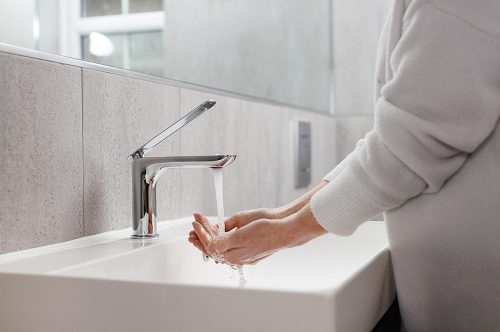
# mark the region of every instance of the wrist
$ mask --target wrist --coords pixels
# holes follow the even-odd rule
[[[319,236],[328,233],[316,220],[308,204],[307,204],[298,212],[289,216],[284,219],[283,228],[284,239],[283,240],[287,247],[291,247],[301,245]]]
[[[291,214],[289,213],[287,213],[287,211],[281,207],[277,207],[279,208],[268,208],[262,209],[263,211],[263,218],[270,219],[274,220],[281,219],[285,218]]]
[[[328,184],[328,181],[322,181],[315,187],[294,201],[277,208],[273,209],[274,219],[282,219],[297,213],[305,206],[308,204],[312,196],[326,185]]]
[[[272,213],[273,219],[285,219],[290,216],[297,212],[298,212],[299,208],[285,205],[285,206],[280,207],[272,209],[273,210]]]

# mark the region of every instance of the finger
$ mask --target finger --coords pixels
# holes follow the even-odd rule
[[[190,238],[197,239],[198,237],[194,231],[194,229],[191,233],[190,231],[188,238]]]
[[[213,247],[210,244],[211,239],[210,235],[206,232],[205,228],[199,223],[197,222],[193,222],[193,227],[197,235],[199,240],[203,246],[207,251],[207,252],[211,253],[211,249],[209,249]]]
[[[199,213],[194,213],[194,215],[195,221],[201,224],[207,233],[212,235],[212,232],[211,225],[206,217]]]
[[[236,214],[226,219],[225,224],[225,231],[227,232],[235,228],[240,228],[242,216],[241,214]]]

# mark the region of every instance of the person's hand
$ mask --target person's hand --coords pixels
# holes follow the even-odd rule
[[[240,228],[256,220],[266,219],[267,220],[283,220],[287,217],[297,213],[307,204],[312,196],[323,187],[329,183],[327,181],[323,181],[306,193],[292,202],[277,208],[269,209],[264,208],[245,211],[240,212],[226,219],[225,224],[225,228],[226,232],[236,228]],[[206,228],[207,232],[217,234],[218,226],[211,226],[198,212],[194,216],[196,221]],[[189,233],[188,240],[200,250],[205,252],[207,254],[195,231],[194,230]]]
[[[268,256],[277,251],[284,248],[300,245],[316,237],[326,233],[326,232],[317,222],[312,214],[308,204],[297,213],[289,216],[283,219],[274,220],[270,219],[262,219],[251,222],[245,225],[224,237],[220,237],[211,229],[206,227],[203,220],[193,222],[194,230],[205,254],[219,259],[229,264],[234,265],[252,264],[261,259]]]
[[[239,212],[225,220],[225,231],[228,232],[236,228],[240,228],[256,220],[263,219],[276,219],[280,217],[280,212],[276,209],[261,208],[252,210],[244,211]],[[195,213],[194,216],[195,221],[199,223],[204,227],[205,231],[213,236],[218,235],[218,225],[211,225],[206,218],[199,213]],[[188,239],[195,247],[202,251],[205,255],[209,256],[199,239],[198,236],[193,229],[189,234]]]

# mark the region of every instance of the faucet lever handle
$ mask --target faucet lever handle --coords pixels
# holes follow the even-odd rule
[[[173,124],[157,135],[134,152],[127,159],[137,159],[141,158],[148,152],[165,139],[173,134],[193,120],[215,105],[217,103],[213,100],[209,100],[204,102],[200,105],[181,118]]]

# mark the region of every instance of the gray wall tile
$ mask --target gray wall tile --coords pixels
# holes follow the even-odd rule
[[[81,69],[75,67],[12,55],[0,53],[0,145],[3,155],[0,159],[0,178],[2,199],[0,201],[0,253],[8,252],[73,239],[83,235],[82,226],[82,178]]]
[[[201,118],[181,131],[182,151],[183,155],[214,154],[238,154],[237,160],[224,171],[225,205],[228,214],[239,210],[258,206],[266,200],[258,194],[261,189],[267,185],[259,181],[259,176],[266,176],[265,172],[270,172],[271,166],[276,163],[269,162],[269,169],[261,170],[258,166],[264,163],[264,158],[273,158],[277,155],[269,151],[275,144],[270,143],[263,147],[262,141],[266,139],[266,122],[270,122],[272,116],[280,116],[279,110],[274,110],[272,106],[261,106],[237,99],[208,94],[190,90],[181,89],[181,108],[183,113],[194,107],[202,101],[208,99],[215,99],[218,104]],[[216,213],[213,178],[210,170],[201,170],[193,172],[182,172],[182,214],[187,215],[197,211],[212,215]],[[276,198],[272,197],[267,205],[275,205]],[[261,127],[260,131],[255,129]]]
[[[198,120],[181,131],[182,149],[183,154],[200,154],[233,153],[238,155],[236,162],[224,171],[226,214],[230,215],[241,210],[262,207],[274,207],[285,203],[301,195],[308,189],[294,190],[293,165],[293,124],[299,119],[306,119],[312,123],[313,151],[312,150],[313,178],[312,187],[335,165],[336,159],[334,130],[335,126],[334,118],[309,112],[301,112],[276,106],[266,105],[188,90],[181,89],[181,108],[184,113],[206,99],[217,99],[216,107]],[[211,215],[216,213],[212,174],[208,169],[182,173],[182,216],[198,211]]]
[[[243,210],[260,207],[274,207],[288,202],[308,190],[294,188],[293,126],[299,119],[312,123],[312,188],[339,160],[336,150],[340,141],[335,129],[347,127],[345,123],[338,124],[336,119],[325,115],[183,89],[107,73],[32,60],[16,60],[14,64],[2,60],[2,77],[11,77],[2,81],[1,91],[4,96],[15,95],[13,101],[1,102],[8,111],[2,113],[2,147],[6,146],[8,150],[17,145],[31,147],[34,142],[47,142],[45,148],[67,157],[56,165],[64,165],[64,170],[54,169],[63,176],[60,187],[47,187],[48,197],[64,205],[50,207],[55,217],[46,222],[31,212],[33,223],[3,221],[11,218],[6,208],[13,205],[14,194],[2,201],[2,234],[7,234],[15,224],[23,239],[15,244],[2,242],[2,250],[15,250],[131,226],[131,189],[130,166],[127,157],[132,151],[206,99],[217,99],[217,106],[157,147],[151,156],[174,155],[196,155],[233,153],[238,155],[236,162],[225,170],[225,202],[227,215]],[[171,170],[160,180],[158,197],[159,219],[164,220],[185,216],[197,211],[214,216],[216,212],[213,178],[210,170]],[[26,147],[17,159],[3,161],[2,168],[11,170],[3,174],[7,188],[14,187],[12,171],[19,168],[25,160],[43,158]],[[34,189],[21,189],[39,198],[37,189],[53,182],[43,182],[48,162],[42,160],[40,169],[31,169],[28,176],[43,179]],[[29,139],[22,133],[32,128],[26,125],[38,120],[42,113],[46,117]],[[29,110],[16,116],[12,115],[18,107]],[[67,113],[67,109],[76,110],[76,118],[72,118],[74,112]],[[9,134],[15,127],[18,136]],[[67,91],[76,84],[76,92]],[[75,172],[80,175],[76,179],[70,176]],[[23,179],[23,185],[27,186],[29,179]]]
[[[110,230],[129,227],[132,221],[131,208],[131,173],[130,164],[126,157],[133,151],[173,122],[179,117],[179,89],[159,84],[91,70],[83,69],[84,184],[84,204],[85,208],[84,221],[84,234],[88,235]],[[180,202],[177,193],[180,189],[180,178],[174,172],[160,180],[158,190],[158,217],[163,220],[179,216],[176,209]],[[179,136],[175,135],[163,142],[152,152],[150,156],[175,155],[179,153]]]

